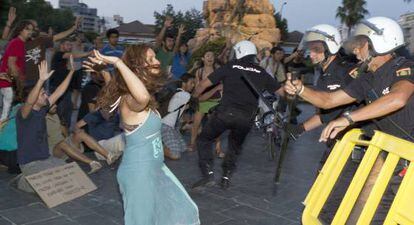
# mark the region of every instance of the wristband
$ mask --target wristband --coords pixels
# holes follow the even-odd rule
[[[303,85],[302,84],[301,89],[297,92],[297,96],[298,94],[299,96],[304,92],[305,86]]]
[[[354,124],[353,118],[352,120],[350,113],[351,115],[351,112],[349,111],[345,111],[342,115],[346,120],[347,118],[347,122],[348,121],[350,125]]]

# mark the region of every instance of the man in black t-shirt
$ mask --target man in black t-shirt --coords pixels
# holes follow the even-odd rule
[[[203,178],[194,184],[193,188],[201,186],[209,186],[214,184],[213,169],[212,171],[214,160],[212,147],[216,138],[220,136],[225,130],[230,130],[229,139],[229,148],[222,165],[223,171],[223,176],[221,182],[222,188],[228,188],[230,183],[230,178],[231,172],[235,169],[236,157],[240,154],[242,145],[246,137],[252,126],[254,117],[258,106],[258,97],[247,83],[242,76],[243,74],[250,80],[251,80],[258,90],[266,90],[272,93],[277,92],[283,95],[283,90],[278,82],[269,75],[255,62],[257,51],[256,47],[251,41],[242,41],[235,45],[236,60],[229,63],[214,72],[206,79],[202,80],[196,89],[194,96],[197,97],[207,88],[220,82],[223,84],[223,96],[217,109],[209,118],[200,135],[197,141],[197,148],[199,155],[199,164]]]
[[[95,73],[91,73],[91,81],[88,82],[82,90],[81,101],[78,116],[77,121],[82,120],[84,116],[90,112],[95,110],[96,108],[96,99],[99,92],[105,83],[103,79],[100,74]]]
[[[56,89],[65,79],[68,73],[68,69],[67,68],[68,64],[68,60],[72,55],[73,59],[86,57],[91,53],[72,53],[72,43],[67,39],[61,40],[60,46],[58,51],[56,51],[52,59],[51,69],[55,71],[55,75],[50,79],[49,84],[49,91],[52,92],[56,90]],[[64,133],[68,134],[68,130],[70,126],[71,122],[72,108],[72,102],[71,98],[72,92],[69,88],[64,94],[58,102],[57,105],[57,113],[65,129]]]
[[[37,72],[39,63],[46,59],[46,50],[53,47],[54,43],[63,39],[67,37],[74,32],[78,28],[81,21],[81,17],[77,17],[75,21],[73,26],[67,30],[52,36],[41,36],[38,24],[35,20],[30,20],[34,27],[34,31],[30,40],[25,43],[26,56],[25,69],[25,75],[26,79],[24,85],[26,89],[32,88],[36,83],[38,78],[38,74]]]

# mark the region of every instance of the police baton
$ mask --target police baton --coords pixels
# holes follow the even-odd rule
[[[289,141],[289,136],[294,136],[288,132],[287,127],[291,120],[292,116],[292,112],[295,108],[296,96],[290,96],[290,95],[286,98],[287,100],[287,106],[285,119],[283,122],[283,129],[281,141],[280,153],[278,159],[277,166],[275,174],[274,181],[277,185],[279,182],[282,167],[287,150]],[[291,72],[291,80],[296,80],[300,76],[301,72],[300,70],[293,68],[291,68],[287,69]]]

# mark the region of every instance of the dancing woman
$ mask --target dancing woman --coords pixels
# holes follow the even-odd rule
[[[122,160],[117,173],[117,177],[123,200],[125,225],[200,225],[198,209],[181,184],[164,163],[163,148],[161,137],[161,119],[155,108],[156,104],[152,94],[158,90],[162,84],[163,77],[160,71],[160,63],[155,57],[154,51],[146,45],[135,45],[127,48],[122,58],[101,55],[98,51],[94,51],[95,57],[89,59],[94,63],[101,64],[114,65],[118,71],[109,84],[104,87],[98,97],[98,107],[112,111],[119,107],[126,135],[126,146]]]

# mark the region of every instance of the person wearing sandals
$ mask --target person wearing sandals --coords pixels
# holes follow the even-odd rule
[[[84,148],[83,143],[87,145],[91,149],[99,154],[103,155],[108,165],[110,165],[117,160],[120,155],[109,152],[100,145],[97,140],[79,129],[66,138],[63,136],[63,132],[61,123],[56,111],[56,104],[50,108],[48,113],[46,117],[47,128],[48,134],[48,144],[51,155],[66,161],[69,158],[88,164],[90,168],[89,174],[93,173],[97,171],[102,168],[101,163],[95,160],[90,159],[88,156],[84,155]]]
[[[89,59],[97,64],[103,64],[114,65],[116,76],[102,90],[98,97],[98,107],[111,112],[119,108],[122,122],[125,132],[126,145],[124,151],[122,161],[117,172],[117,178],[122,196],[124,209],[124,219],[125,225],[151,224],[166,225],[176,225],[180,224],[191,225],[196,225],[200,224],[198,208],[177,179],[164,163],[163,147],[161,137],[161,118],[156,110],[156,103],[153,94],[160,89],[164,82],[165,76],[161,73],[160,64],[155,56],[155,52],[147,45],[142,44],[130,46],[126,49],[122,58],[101,55],[98,51],[94,51],[95,57]]]
[[[205,90],[200,96],[199,98],[199,106],[197,112],[195,112],[193,119],[193,124],[191,132],[191,139],[189,147],[189,151],[194,151],[195,144],[204,115],[209,113],[211,109],[218,105],[221,97],[222,86],[223,85],[219,84]],[[214,52],[208,51],[204,53],[202,60],[202,65],[196,72],[196,85],[204,79],[205,79],[219,67],[215,62],[215,57]],[[216,142],[216,152],[219,157],[224,157],[224,154],[222,152],[220,139],[218,138]]]

